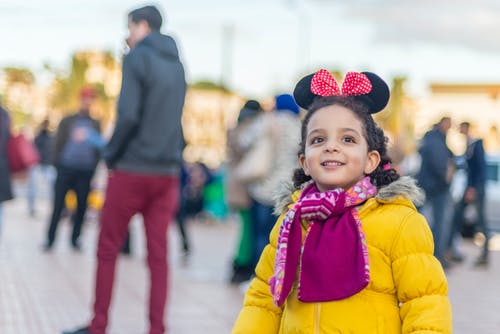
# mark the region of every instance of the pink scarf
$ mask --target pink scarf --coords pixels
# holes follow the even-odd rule
[[[274,272],[269,282],[274,302],[277,306],[281,306],[289,295],[294,282],[299,264],[298,295],[299,300],[305,302],[319,302],[343,299],[351,296],[362,290],[369,284],[370,276],[366,239],[355,207],[376,194],[377,189],[370,181],[369,177],[365,177],[348,190],[337,189],[324,192],[319,192],[314,182],[304,188],[298,201],[287,213],[282,222],[279,233]],[[310,221],[302,249],[302,235],[301,220]]]

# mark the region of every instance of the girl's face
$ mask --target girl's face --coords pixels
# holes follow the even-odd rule
[[[366,175],[374,171],[380,162],[380,154],[375,150],[368,152],[368,145],[364,135],[364,129],[362,121],[358,119],[353,111],[342,106],[332,105],[317,110],[310,119],[307,128],[307,133],[305,149],[305,153],[299,157],[301,165],[306,175],[308,175],[315,181],[318,188],[322,192],[340,187],[346,189],[351,187]]]

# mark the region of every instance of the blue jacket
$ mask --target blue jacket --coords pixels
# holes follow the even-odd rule
[[[421,157],[421,169],[417,176],[417,180],[420,187],[424,189],[426,195],[430,195],[440,193],[449,189],[449,182],[447,179],[447,173],[449,164],[453,156],[446,143],[446,135],[444,134],[436,128],[427,132],[423,138],[419,152]]]
[[[486,167],[485,154],[483,146],[483,140],[481,139],[469,141],[465,156],[466,157],[468,174],[468,187],[472,187],[478,190],[483,190],[485,186],[486,178]]]

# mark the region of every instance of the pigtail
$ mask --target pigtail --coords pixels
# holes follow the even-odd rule
[[[311,177],[305,174],[302,168],[298,168],[294,170],[293,177],[293,184],[295,189],[300,189],[302,184],[311,180]]]
[[[391,159],[385,156],[377,167],[374,172],[369,175],[372,183],[379,188],[388,185],[393,182],[399,179],[400,175],[397,172],[391,165]]]
[[[380,154],[381,160],[376,169],[370,174],[369,174],[371,182],[379,189],[399,179],[401,177],[391,165],[392,161],[387,152],[388,139],[385,135],[383,129],[378,126],[370,115],[366,115],[364,118],[364,122],[366,126],[367,139],[369,150],[375,150]]]

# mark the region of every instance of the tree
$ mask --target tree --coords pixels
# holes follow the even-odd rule
[[[33,95],[33,88],[35,81],[35,76],[29,69],[18,67],[4,67],[2,70],[5,76],[5,87],[4,91],[3,102],[11,114],[12,120],[15,127],[27,125],[32,117],[32,112],[34,104],[32,99]]]
[[[45,65],[45,68],[52,72],[54,76],[49,95],[49,106],[53,111],[61,116],[75,111],[79,106],[79,92],[85,86],[92,86],[96,91],[97,98],[93,109],[97,112],[96,116],[102,120],[105,126],[111,121],[115,106],[116,98],[116,93],[110,93],[108,88],[109,84],[108,79],[119,76],[118,65],[112,53],[108,51],[101,52],[97,51],[82,51],[73,54],[71,60],[71,65],[68,71],[62,71],[54,69],[49,65]]]
[[[85,73],[89,67],[88,62],[84,57],[80,57],[75,53],[72,57],[70,70],[67,74],[63,72],[55,73],[55,75],[49,99],[49,106],[54,110],[64,114],[74,110],[79,107],[79,101],[78,94],[82,87],[86,84],[85,79]]]
[[[10,67],[4,67],[3,70],[6,77],[6,82],[8,86],[16,85],[17,84],[21,84],[29,86],[33,85],[35,82],[35,77],[32,72],[28,69],[24,68]]]
[[[406,93],[404,85],[407,79],[406,77],[399,76],[392,79],[391,96],[387,107],[380,113],[376,115],[376,119],[379,124],[392,138],[392,159],[397,163],[415,150],[414,119],[415,106],[413,101]]]

